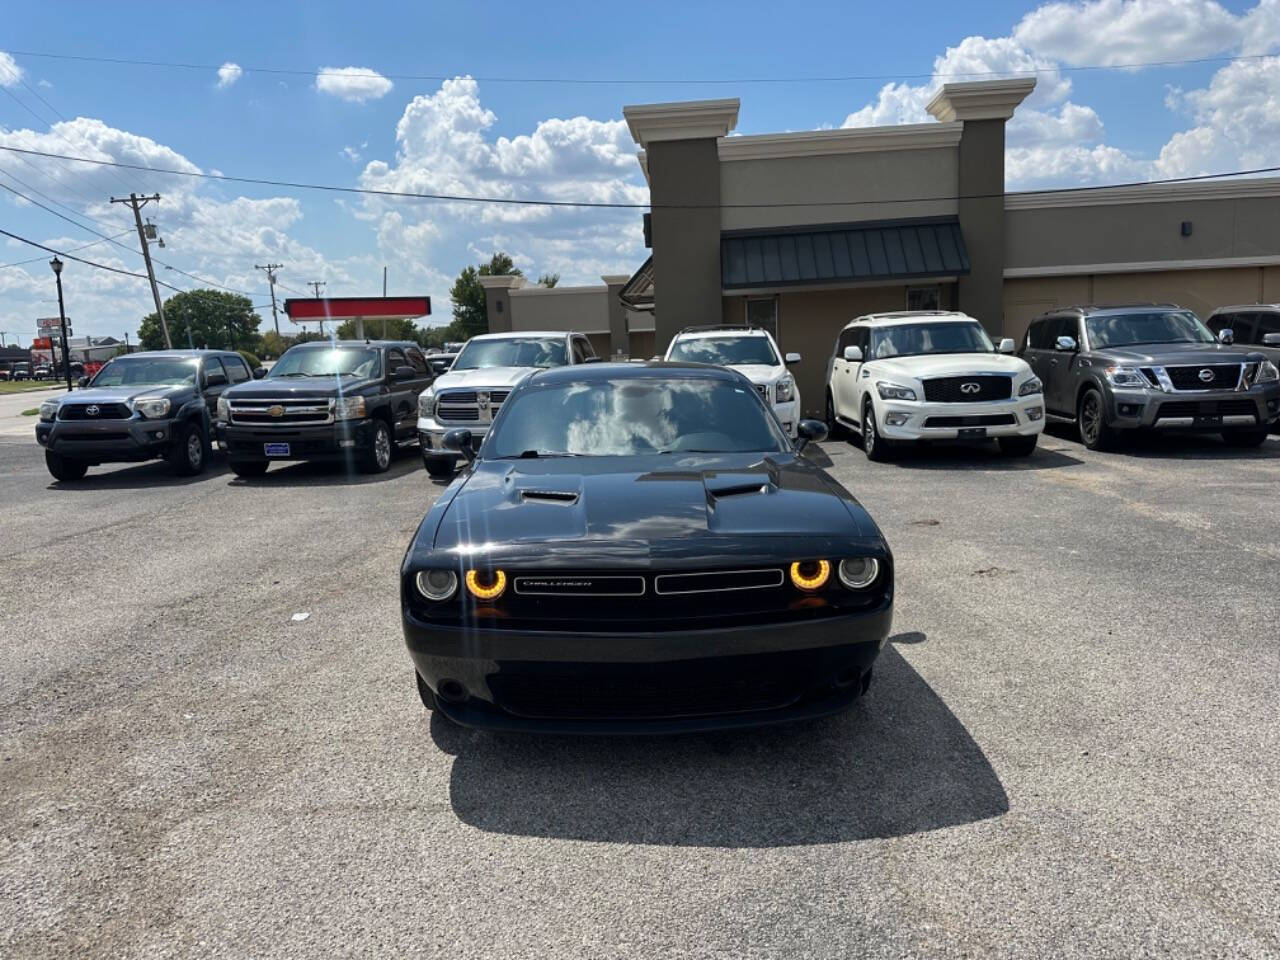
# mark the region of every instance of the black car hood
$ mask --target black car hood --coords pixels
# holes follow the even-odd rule
[[[435,533],[436,550],[472,549],[485,544],[509,546],[571,541],[608,541],[616,548],[628,542],[642,549],[648,543],[694,538],[772,536],[879,537],[879,532],[863,508],[818,467],[789,453],[769,455],[682,455],[480,461],[451,502]]]
[[[58,399],[79,404],[128,403],[138,398],[147,397],[167,398],[174,400],[193,394],[194,388],[190,383],[185,385],[125,385],[113,387],[90,388],[76,391]]]
[[[1109,348],[1093,351],[1103,358],[1113,358],[1116,362],[1143,365],[1182,365],[1245,362],[1250,356],[1250,351],[1236,346],[1221,344],[1175,343],[1171,344],[1141,344],[1128,347]],[[1261,356],[1256,354],[1251,358],[1255,360]]]
[[[261,380],[244,382],[226,390],[223,395],[229,398],[242,400],[263,399],[285,399],[330,398],[359,391],[378,381],[370,379],[352,378],[310,377],[302,378],[268,377]]]

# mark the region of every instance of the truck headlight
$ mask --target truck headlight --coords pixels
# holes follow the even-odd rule
[[[1041,380],[1037,377],[1033,376],[1022,384],[1019,389],[1019,397],[1043,393],[1043,385]]]
[[[230,418],[229,405],[228,399],[224,395],[218,397],[216,408],[216,420],[223,422],[229,422]]]
[[[1106,378],[1112,385],[1121,387],[1140,388],[1148,387],[1149,383],[1138,367],[1126,366],[1110,366],[1105,369]]]
[[[419,395],[418,407],[419,411],[419,416],[425,418],[432,418],[435,416],[436,398],[435,393],[433,388],[429,388]]]
[[[145,418],[152,419],[162,418],[168,415],[171,408],[171,401],[167,398],[141,398],[134,401],[133,409]]]
[[[1280,379],[1280,371],[1272,361],[1268,360],[1263,360],[1259,367],[1254,382],[1257,383],[1274,382]]]
[[[914,401],[917,399],[915,391],[911,388],[889,382],[879,381],[876,385],[879,394],[882,399],[892,399]]]
[[[50,422],[55,420],[59,403],[57,400],[47,400],[41,403],[39,410],[39,417],[41,421]]]
[[[366,416],[366,405],[364,396],[347,396],[336,399],[334,407],[334,418],[339,421],[343,420],[362,419]]]
[[[778,381],[775,386],[775,403],[783,403],[792,401],[795,396],[795,382],[792,377],[788,376]]]

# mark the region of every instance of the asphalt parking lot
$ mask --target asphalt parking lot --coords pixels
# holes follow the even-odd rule
[[[843,717],[749,734],[611,740],[499,736],[456,730],[423,714],[399,633],[395,573],[411,532],[438,491],[410,453],[379,478],[299,464],[242,482],[222,465],[198,479],[172,479],[162,463],[95,468],[80,484],[52,483],[31,438],[0,435],[0,585],[0,956],[185,956],[711,957],[1280,955],[1280,543],[1280,437],[1253,451],[1230,450],[1214,439],[1160,440],[1117,454],[1090,453],[1064,435],[1046,436],[1032,459],[1002,460],[993,449],[933,449],[881,466],[839,441],[814,454],[870,508],[897,554],[897,622],[868,698]]]

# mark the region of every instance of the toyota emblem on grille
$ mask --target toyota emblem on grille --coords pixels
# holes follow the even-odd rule
[[[274,418],[279,418],[283,416],[285,411],[282,405],[277,404],[268,407],[267,413]]]
[[[1199,371],[1198,378],[1203,382],[1207,383],[1215,379],[1215,375],[1212,369],[1204,368]]]
[[[977,382],[965,382],[960,385],[961,392],[968,394],[973,394],[979,392],[981,388],[980,384]]]
[[[94,417],[98,416],[100,413],[100,407],[94,403],[85,408],[85,412],[87,416]]]
[[[488,409],[490,405],[490,394],[486,392],[477,392],[477,398],[478,406],[482,409]]]

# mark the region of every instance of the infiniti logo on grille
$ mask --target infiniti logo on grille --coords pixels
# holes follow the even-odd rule
[[[961,392],[968,394],[973,394],[979,392],[981,388],[980,384],[977,382],[965,382],[960,385]]]
[[[1212,369],[1207,368],[1199,370],[1198,377],[1202,382],[1207,383],[1215,379],[1215,375]]]
[[[94,417],[98,416],[100,413],[100,407],[94,403],[85,408],[85,412],[87,416]]]

